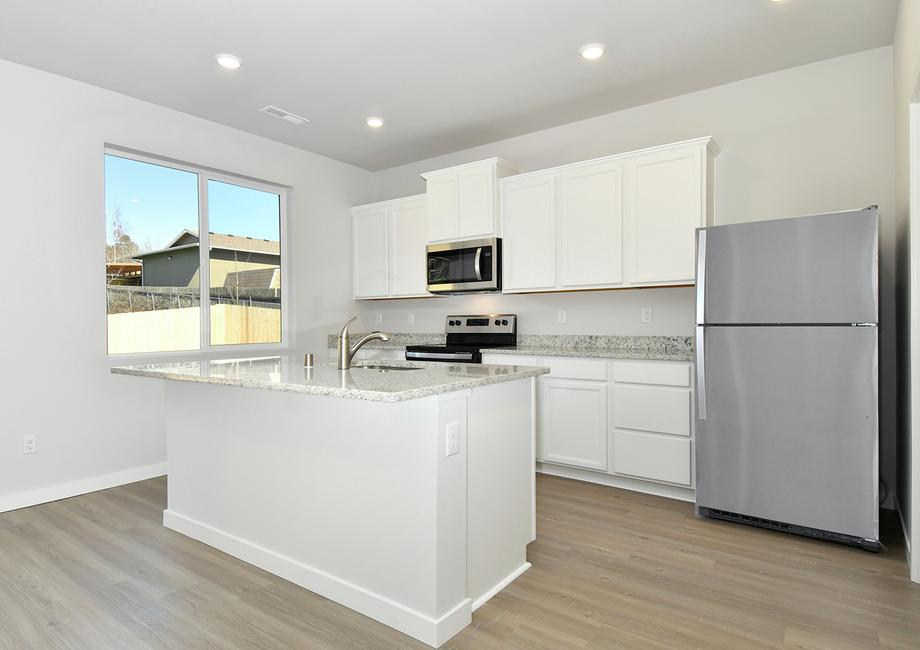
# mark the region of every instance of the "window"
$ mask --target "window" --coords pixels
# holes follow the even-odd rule
[[[107,344],[108,354],[137,354],[202,350],[230,345],[278,344],[282,343],[282,260],[281,237],[285,190],[182,165],[176,165],[120,152],[105,153]]]

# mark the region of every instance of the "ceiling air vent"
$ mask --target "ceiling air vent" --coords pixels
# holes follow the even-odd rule
[[[269,105],[259,109],[259,111],[298,125],[302,125],[310,121],[308,119],[294,114],[274,106]]]

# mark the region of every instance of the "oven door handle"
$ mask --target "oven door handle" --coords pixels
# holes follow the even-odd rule
[[[431,352],[426,352],[408,351],[405,353],[406,359],[413,359],[424,360],[428,359],[449,360],[472,360],[473,357],[472,353],[466,352],[449,353]]]
[[[481,257],[483,248],[481,246],[476,249],[474,264],[474,269],[477,281],[482,281],[481,264]]]

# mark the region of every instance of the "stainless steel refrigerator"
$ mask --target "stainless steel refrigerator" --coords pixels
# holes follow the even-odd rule
[[[857,211],[704,228],[697,231],[696,367],[696,501],[699,514],[878,550],[878,210],[873,207]]]

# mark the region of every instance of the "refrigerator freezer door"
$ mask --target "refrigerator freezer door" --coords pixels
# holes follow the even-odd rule
[[[877,327],[706,327],[705,332],[705,385],[708,417],[696,420],[697,505],[870,539],[878,540],[877,473]]]
[[[696,275],[705,277],[704,287],[698,287],[699,292],[705,292],[705,309],[697,313],[697,323],[719,324],[876,323],[878,318],[877,209],[871,208],[859,211],[712,227],[705,229],[705,262]]]

